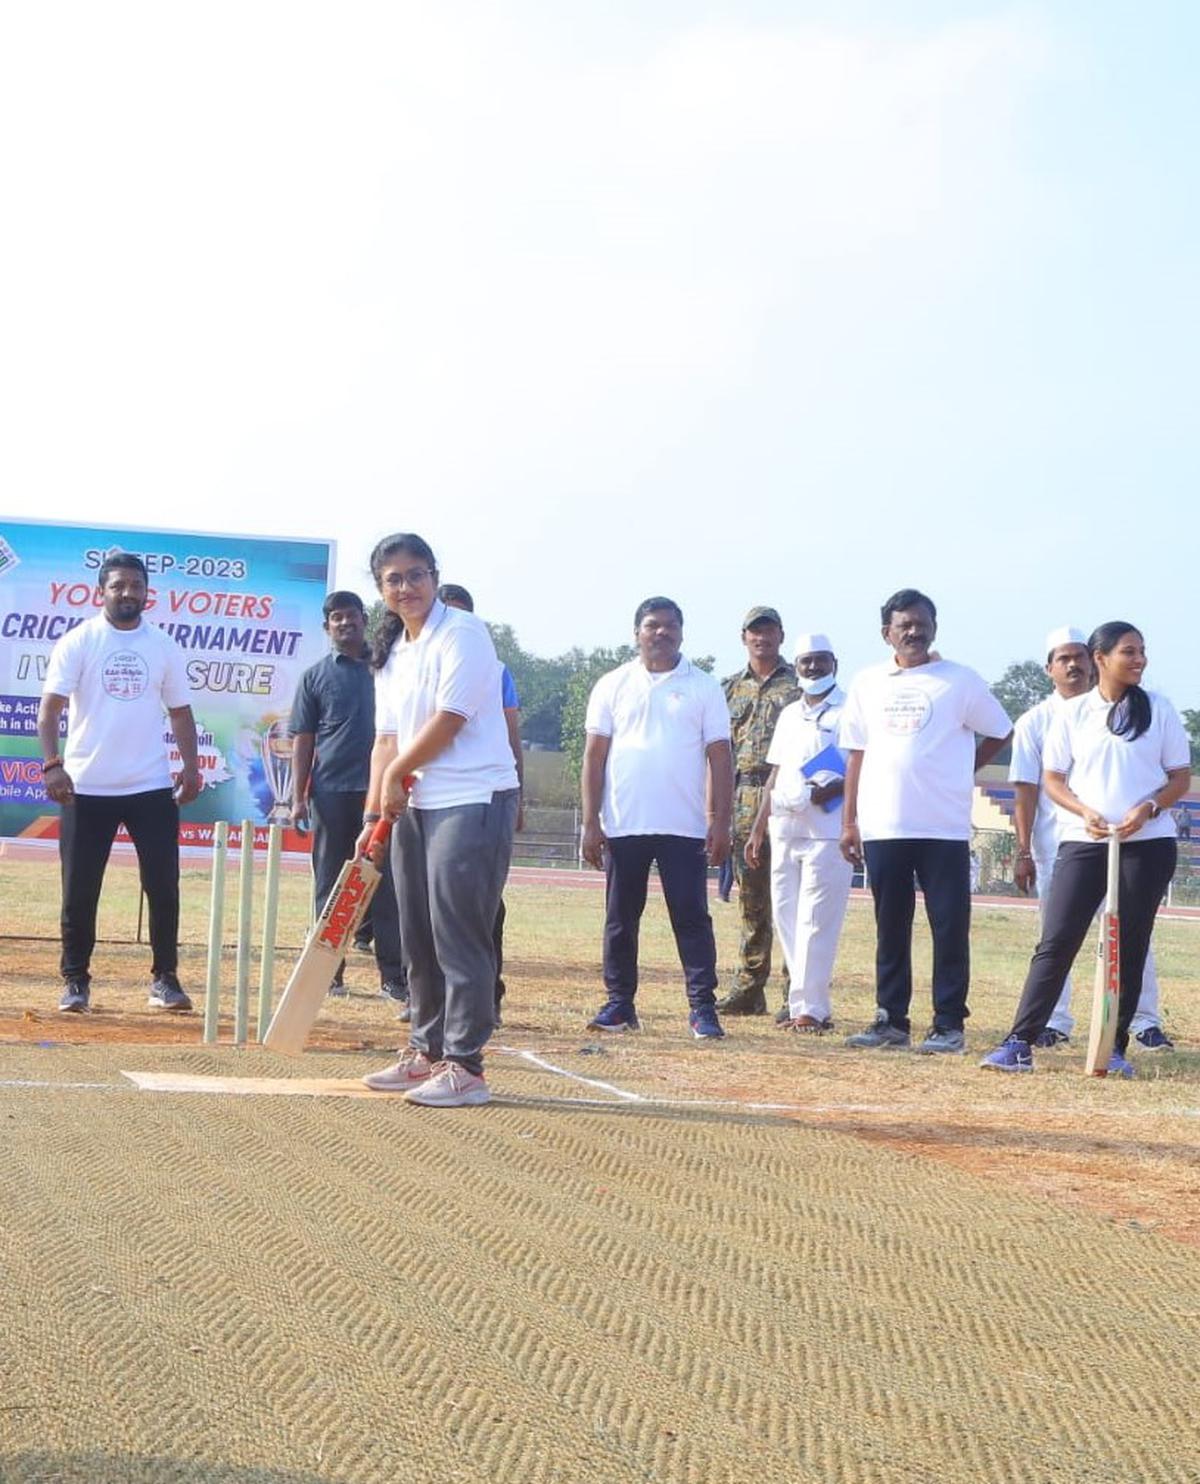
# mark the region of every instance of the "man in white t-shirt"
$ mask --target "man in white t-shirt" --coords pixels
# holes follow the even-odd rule
[[[933,940],[933,1025],[918,1051],[962,1053],[969,981],[970,865],[971,807],[975,773],[995,756],[1012,734],[1009,719],[981,676],[969,668],[943,660],[930,652],[937,629],[935,604],[920,591],[905,588],[882,605],[882,633],[894,659],[859,674],[851,684],[841,722],[839,742],[848,752],[841,849],[852,866],[866,866],[875,904],[877,931],[875,1024],[848,1039],[848,1045],[871,1048],[909,1046],[912,987],[911,937],[915,903],[914,877],[921,887]]]
[[[1019,718],[1015,725],[1009,777],[1015,788],[1014,820],[1018,849],[1014,880],[1021,891],[1037,890],[1042,925],[1066,817],[1046,795],[1043,776],[1043,752],[1049,728],[1069,700],[1087,692],[1094,682],[1094,672],[1082,630],[1063,626],[1048,633],[1046,670],[1054,691]],[[1138,1008],[1130,1029],[1143,1049],[1170,1050],[1173,1044],[1162,1029],[1158,1008],[1158,984],[1152,947],[1147,954]],[[1075,1024],[1070,1008],[1072,981],[1068,975],[1045,1030],[1034,1041],[1035,1048],[1050,1049],[1067,1046]]]
[[[831,1028],[831,979],[852,880],[852,868],[839,849],[842,822],[843,760],[836,746],[844,695],[836,683],[837,660],[828,637],[820,632],[800,635],[795,667],[803,698],[786,706],[779,715],[767,754],[770,771],[762,803],[745,851],[753,865],[764,855],[763,845],[769,830],[771,895],[775,926],[789,972],[788,1027],[797,1032],[820,1035]]]
[[[599,679],[588,702],[582,783],[584,860],[607,874],[603,970],[608,999],[589,1025],[607,1031],[637,1029],[638,941],[651,864],[656,863],[685,977],[691,1031],[699,1040],[724,1036],[715,1007],[716,948],[707,898],[707,866],[720,864],[729,851],[733,778],[729,711],[720,684],[681,655],[683,616],[678,605],[666,597],[649,597],[634,615],[638,657]]]
[[[90,1009],[90,959],[95,945],[97,907],[105,869],[118,828],[124,825],[138,853],[142,886],[148,901],[153,976],[149,1004],[175,1012],[191,1011],[191,1001],[178,983],[179,862],[178,839],[179,807],[192,801],[201,790],[195,726],[183,653],[170,635],[141,617],[149,596],[146,567],[138,556],[117,551],[106,558],[97,577],[103,612],[65,634],[51,653],[37,720],[47,794],[61,807],[60,850],[62,869],[62,995],[59,1010],[76,1013]],[[167,716],[184,766],[172,779],[164,733],[164,712]],[[70,702],[69,729],[63,755],[58,752],[61,717]]]

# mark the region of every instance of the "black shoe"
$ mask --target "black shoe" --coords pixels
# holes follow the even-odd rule
[[[373,954],[374,950],[373,945],[373,939],[370,937],[360,937],[356,936],[353,941],[353,949],[359,953],[368,954]]]
[[[58,1005],[58,1010],[63,1013],[83,1013],[89,1011],[90,980],[84,978],[70,979],[65,982],[63,992]]]
[[[191,1000],[182,989],[176,976],[171,973],[165,973],[156,977],[152,985],[148,1002],[150,1006],[164,1009],[176,1013],[192,1012],[193,1007]]]
[[[756,991],[734,991],[716,1003],[715,1009],[721,1014],[737,1016],[751,1016],[766,1015],[768,1011],[765,994],[762,990]]]
[[[388,981],[381,985],[381,995],[397,1003],[407,1003],[409,997],[407,986],[397,981]]]

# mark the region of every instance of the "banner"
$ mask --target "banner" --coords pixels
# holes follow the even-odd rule
[[[143,616],[171,634],[184,652],[198,733],[203,792],[183,813],[180,836],[182,845],[208,848],[214,820],[255,821],[256,844],[265,843],[267,823],[286,818],[291,786],[291,745],[286,726],[300,674],[328,651],[320,611],[334,572],[335,542],[30,522],[0,516],[0,837],[53,841],[58,836],[59,810],[45,795],[35,720],[50,653],[59,637],[102,610],[96,583],[101,563],[112,550],[128,550],[143,558],[149,574],[149,600]],[[308,851],[307,838],[287,829],[284,849]],[[174,772],[181,764],[165,714],[164,733]]]

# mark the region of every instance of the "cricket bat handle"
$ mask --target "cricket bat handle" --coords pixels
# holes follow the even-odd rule
[[[1113,915],[1119,915],[1120,851],[1121,842],[1114,826],[1110,826],[1107,861],[1106,902],[1106,912]]]

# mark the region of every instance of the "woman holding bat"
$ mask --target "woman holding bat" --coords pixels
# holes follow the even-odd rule
[[[1004,1071],[1032,1071],[1031,1044],[1044,1030],[1066,976],[1105,895],[1109,836],[1120,839],[1119,916],[1120,994],[1115,1047],[1108,1074],[1129,1077],[1135,1073],[1124,1055],[1139,994],[1156,911],[1174,872],[1177,851],[1172,806],[1186,793],[1190,780],[1190,749],[1187,735],[1172,704],[1164,696],[1144,690],[1140,683],[1147,661],[1142,633],[1127,622],[1113,621],[1098,627],[1088,641],[1098,679],[1094,689],[1068,702],[1051,727],[1043,754],[1045,790],[1055,804],[1072,816],[1064,831],[1046,904],[1043,935],[1034,953],[1013,1027],[1005,1042],[983,1059],[982,1067]]]
[[[501,667],[485,623],[470,613],[449,607],[437,598],[439,575],[433,551],[418,535],[402,533],[383,538],[371,555],[371,569],[386,609],[371,655],[376,671],[376,733],[360,850],[380,816],[393,820],[391,855],[411,1004],[410,1043],[394,1065],[363,1079],[373,1090],[405,1092],[409,1101],[430,1106],[453,1107],[487,1102],[490,1094],[483,1076],[482,1051],[494,1028],[495,962],[492,933],[508,868],[519,799],[517,778],[502,706]]]

